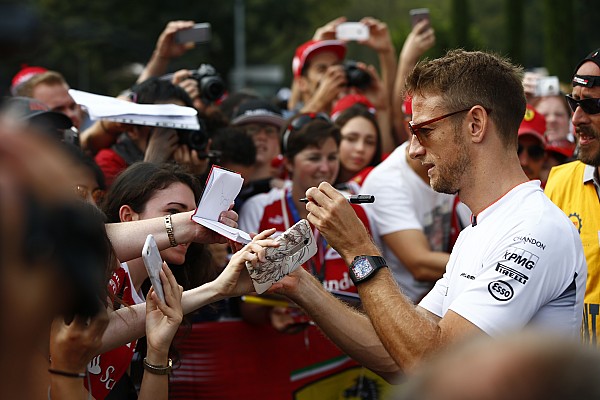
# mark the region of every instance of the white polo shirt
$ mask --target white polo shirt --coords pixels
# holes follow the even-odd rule
[[[566,215],[545,196],[538,181],[531,181],[517,186],[478,215],[474,226],[470,226],[462,231],[451,254],[445,274],[435,285],[431,292],[420,302],[420,306],[441,317],[450,309],[468,320],[490,335],[494,336],[532,325],[555,332],[578,336],[580,332],[587,270],[581,242],[577,231]]]

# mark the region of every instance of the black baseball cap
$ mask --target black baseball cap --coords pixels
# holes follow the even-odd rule
[[[56,129],[63,130],[71,128],[73,125],[71,119],[62,113],[51,111],[46,104],[36,99],[24,97],[12,97],[5,99],[3,105],[3,113],[16,120],[28,123],[44,128]]]
[[[240,105],[231,122],[232,125],[240,125],[254,123],[259,123],[273,125],[280,129],[285,125],[286,121],[283,117],[280,109],[266,100],[260,99],[251,99],[244,102]]]

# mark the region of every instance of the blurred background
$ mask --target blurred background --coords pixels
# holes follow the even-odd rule
[[[550,75],[558,75],[563,82],[569,82],[574,66],[586,54],[600,45],[600,29],[595,25],[600,14],[600,0],[449,0],[414,1],[382,0],[225,0],[216,1],[112,0],[92,1],[70,0],[4,0],[0,5],[0,48],[3,60],[0,66],[1,94],[7,94],[11,79],[23,64],[45,67],[62,73],[73,88],[102,94],[115,95],[132,84],[152,53],[157,39],[168,21],[180,19],[212,23],[212,38],[211,43],[201,44],[170,65],[170,72],[183,68],[195,69],[202,63],[209,63],[215,66],[232,91],[250,86],[268,97],[291,82],[291,61],[296,47],[311,38],[316,28],[339,16],[346,16],[349,21],[357,21],[364,16],[372,16],[387,23],[398,53],[410,28],[409,9],[429,7],[437,41],[436,45],[428,54],[431,58],[440,55],[448,48],[483,49],[498,52],[529,69],[546,67]],[[350,43],[348,57],[377,64],[376,53]]]

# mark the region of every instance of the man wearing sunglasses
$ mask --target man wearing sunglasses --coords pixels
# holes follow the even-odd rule
[[[301,306],[336,344],[360,363],[389,379],[394,379],[400,371],[413,369],[425,358],[470,335],[497,336],[520,330],[527,326],[572,337],[579,337],[585,287],[586,267],[579,235],[564,213],[545,196],[538,181],[529,181],[519,163],[517,153],[517,132],[525,111],[526,103],[521,81],[521,70],[501,57],[486,53],[452,50],[440,59],[419,62],[407,78],[407,89],[413,100],[413,120],[410,124],[412,136],[409,154],[427,167],[431,187],[438,192],[457,193],[472,212],[472,223],[462,231],[451,253],[444,275],[417,306],[402,293],[379,250],[359,223],[345,198],[325,182],[306,191],[308,220],[315,225],[349,265],[350,275],[358,290],[366,315],[350,311],[323,290],[319,283],[299,269],[273,287]]]
[[[572,83],[572,94],[566,96],[569,105],[573,111],[572,122],[575,127],[575,133],[578,144],[578,161],[555,167],[551,170],[545,192],[567,215],[579,232],[588,266],[588,275],[584,306],[584,317],[582,329],[584,342],[597,346],[600,320],[600,172],[600,49],[597,49],[584,58],[576,68]]]
[[[530,180],[541,180],[541,174],[546,156],[545,148],[546,146],[546,140],[544,135],[546,128],[546,121],[543,115],[535,110],[534,108],[528,105],[525,114],[518,131],[518,147],[517,152],[522,169]],[[542,186],[546,183],[542,181]]]

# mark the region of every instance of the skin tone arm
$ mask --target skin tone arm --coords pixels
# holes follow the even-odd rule
[[[174,276],[164,262],[160,275],[165,297],[165,304],[160,301],[153,288],[148,293],[146,305],[146,322],[147,352],[146,359],[149,364],[159,366],[167,366],[169,348],[183,318],[182,301],[183,288],[178,284]],[[168,399],[168,389],[169,375],[158,375],[145,370],[143,376],[139,396],[139,400],[150,399]]]
[[[408,298],[401,293],[389,269],[382,269],[371,279],[358,285],[358,291],[368,318],[346,311],[334,301],[329,300],[323,289],[318,290],[315,286],[309,293],[305,293],[307,285],[305,278],[295,280],[286,278],[281,281],[280,292],[287,295],[309,312],[318,324],[328,320],[321,328],[333,341],[352,357],[358,355],[357,360],[368,368],[379,371],[383,362],[379,357],[385,357],[385,350],[377,348],[376,336],[389,356],[401,370],[410,370],[426,356],[443,348],[453,341],[481,331],[474,325],[451,310],[441,319],[414,305]],[[343,196],[329,184],[323,183],[317,188],[311,188],[305,193],[310,201],[306,207],[309,212],[308,220],[318,228],[331,246],[335,248],[348,264],[358,255],[380,255],[379,251]],[[364,326],[370,321],[373,331]],[[352,332],[353,336],[349,338],[346,332]]]
[[[193,27],[195,21],[170,21],[167,25],[159,37],[157,41],[155,49],[148,63],[136,82],[139,83],[151,77],[163,75],[166,72],[169,62],[173,59],[181,56],[194,47],[194,43],[177,43],[175,40],[175,32]]]
[[[107,313],[103,311],[87,322],[87,318],[76,315],[70,323],[66,323],[63,316],[57,317],[52,324],[50,338],[50,348],[51,359],[50,368],[69,373],[86,373],[87,365],[100,348],[102,335],[108,323]],[[83,378],[68,377],[56,374],[50,374],[50,390],[52,399],[88,399],[88,393],[83,384]]]
[[[155,238],[159,251],[170,247],[170,241],[165,229],[164,217],[150,219],[128,222],[107,224],[106,229],[118,259],[123,262],[139,258],[145,241],[148,234],[152,234]],[[205,243],[227,243],[225,238],[191,220],[194,211],[189,211],[172,215],[171,220],[175,239],[177,243],[188,243],[192,242]],[[234,211],[230,210],[222,212],[219,221],[229,226],[237,227],[238,214]]]
[[[382,236],[383,241],[393,252],[402,263],[411,273],[415,279],[423,281],[433,281],[439,279],[444,273],[449,257],[449,253],[434,251],[431,250],[428,240],[422,230],[405,230],[396,232]]]
[[[435,33],[428,21],[420,21],[412,30],[406,39],[400,53],[398,63],[392,99],[393,110],[398,110],[394,116],[394,125],[396,132],[402,135],[400,142],[403,142],[409,138],[404,122],[404,116],[401,111],[405,96],[405,84],[406,78],[418,61],[421,56],[435,44]]]
[[[237,244],[232,246],[236,251],[224,271],[213,281],[190,290],[184,291],[182,297],[182,308],[184,315],[209,304],[226,298],[239,296],[255,291],[245,265],[246,260],[256,265],[259,260],[262,262],[266,261],[264,253],[265,247],[275,247],[279,244],[275,241],[267,238],[274,233],[276,229],[269,229],[255,236],[252,242],[242,248]],[[109,313],[109,323],[102,339],[102,347],[98,353],[102,353],[130,342],[144,335],[145,324],[146,320],[145,313],[145,304],[138,304],[130,307],[123,307],[116,311]]]

